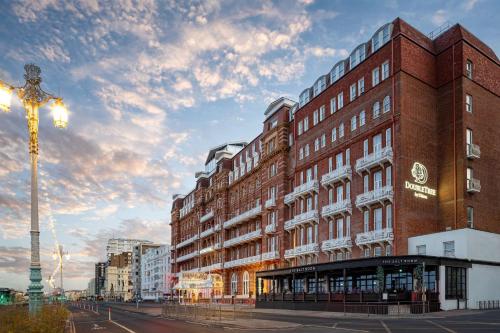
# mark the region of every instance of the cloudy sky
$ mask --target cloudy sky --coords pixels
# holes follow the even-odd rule
[[[297,99],[299,93],[362,41],[368,40],[377,28],[399,16],[427,34],[446,22],[461,23],[498,52],[500,45],[497,16],[500,4],[494,0],[442,1],[285,1],[182,1],[84,0],[68,2],[59,0],[0,1],[0,79],[21,86],[24,63],[34,62],[42,68],[44,89],[64,97],[71,111],[69,128],[61,131],[51,125],[48,108],[41,110],[40,132],[40,214],[43,275],[46,280],[56,265],[51,256],[56,239],[70,252],[71,258],[66,265],[66,288],[85,288],[93,272],[93,263],[103,258],[106,240],[111,237],[141,238],[163,243],[170,243],[169,216],[172,194],[188,192],[194,183],[193,173],[202,168],[206,152],[211,147],[229,140],[251,140],[261,129],[264,111],[269,102],[282,95]],[[10,114],[0,114],[0,287],[26,288],[28,284],[29,244],[29,171],[26,124],[19,102],[15,101]]]

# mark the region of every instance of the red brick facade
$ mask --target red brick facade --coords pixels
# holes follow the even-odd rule
[[[271,104],[267,110],[262,133],[238,152],[232,153],[226,145],[215,150],[216,169],[198,175],[196,189],[184,197],[175,196],[172,211],[173,272],[192,270],[221,273],[224,280],[224,295],[236,295],[243,298],[255,295],[255,272],[259,270],[379,255],[406,255],[408,237],[466,227],[500,233],[500,208],[498,197],[500,190],[500,99],[500,66],[495,53],[460,25],[454,26],[432,41],[399,18],[375,32],[375,36],[344,62],[344,73],[335,77],[326,73],[323,86],[320,81],[302,94],[298,104],[283,98]],[[472,112],[466,111],[467,95],[472,96]],[[467,129],[472,130],[472,142],[467,143]],[[467,168],[473,169],[471,180],[467,181]],[[468,206],[474,210],[468,219]]]

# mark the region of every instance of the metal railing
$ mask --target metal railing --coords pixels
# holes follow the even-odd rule
[[[245,318],[249,319],[254,317],[253,306],[233,304],[218,304],[214,303],[210,304],[199,303],[193,304],[167,303],[162,306],[162,317],[190,320],[200,320],[223,321],[233,320]]]
[[[484,300],[482,301],[478,301],[477,304],[477,308],[481,310],[500,309],[500,300]]]

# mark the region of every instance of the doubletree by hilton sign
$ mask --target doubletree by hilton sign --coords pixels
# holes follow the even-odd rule
[[[411,174],[414,178],[414,182],[405,181],[405,188],[414,192],[415,197],[419,198],[428,199],[428,196],[436,196],[436,189],[431,188],[425,185],[428,179],[428,172],[425,166],[419,162],[415,162],[412,167]]]

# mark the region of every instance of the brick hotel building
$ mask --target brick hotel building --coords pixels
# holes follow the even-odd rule
[[[500,269],[500,75],[499,60],[491,49],[459,24],[431,39],[399,18],[377,30],[371,39],[355,48],[347,59],[340,61],[300,94],[298,103],[282,97],[267,107],[262,132],[249,143],[235,141],[210,149],[204,171],[196,173],[196,186],[188,195],[174,195],[171,216],[172,271],[182,280],[182,272],[205,272],[221,274],[224,284],[222,290],[184,292],[184,298],[238,299],[256,301],[257,306],[335,310],[338,303],[380,301],[383,293],[384,301],[424,299],[443,309],[459,307],[480,307],[484,300],[500,299],[498,288],[486,289],[473,280],[479,277],[498,284]]]

